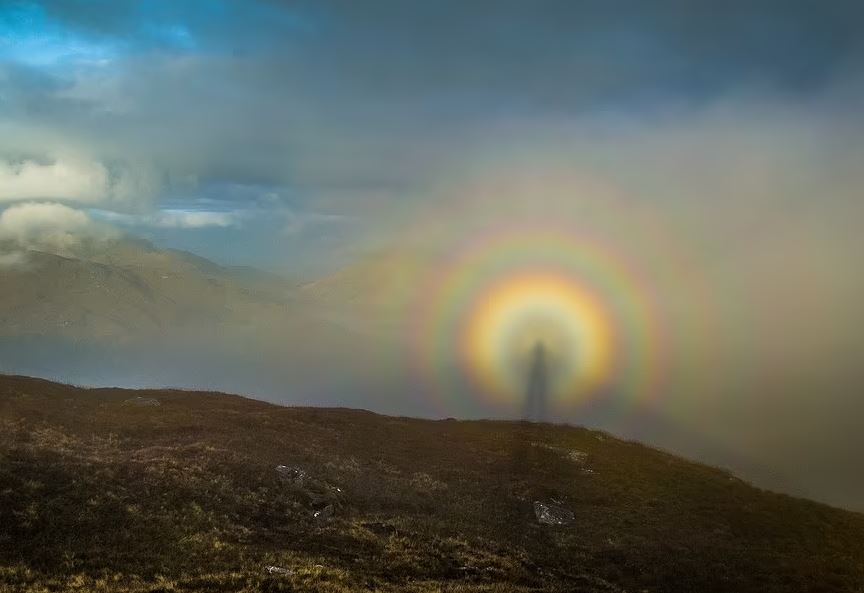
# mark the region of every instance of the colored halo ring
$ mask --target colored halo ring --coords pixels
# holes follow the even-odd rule
[[[640,290],[637,276],[615,253],[585,233],[546,228],[497,228],[470,241],[441,261],[437,270],[420,292],[412,327],[412,365],[426,383],[442,414],[458,413],[484,403],[513,406],[516,387],[504,388],[501,377],[509,374],[484,354],[480,336],[504,336],[504,330],[491,328],[488,319],[497,319],[503,324],[512,323],[501,311],[501,296],[521,286],[523,302],[557,303],[560,312],[571,311],[561,320],[602,339],[592,355],[604,361],[570,387],[555,394],[554,403],[560,407],[571,407],[577,402],[585,402],[601,393],[612,394],[619,406],[647,405],[656,395],[662,374],[663,345],[656,313],[647,290]],[[511,313],[518,302],[510,300]]]

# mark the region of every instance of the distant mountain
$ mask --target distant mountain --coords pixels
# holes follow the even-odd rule
[[[96,244],[85,243],[61,254],[30,250],[23,253],[13,265],[0,266],[0,336],[21,335],[52,335],[77,338],[122,338],[206,325],[245,324],[284,312],[291,288],[285,279],[249,268],[221,266],[198,256],[182,251],[158,249],[146,241],[125,238]]]
[[[0,256],[0,338],[14,336],[39,336],[89,340],[145,338],[156,334],[222,326],[242,327],[259,326],[265,333],[291,320],[320,322],[343,331],[361,334],[391,329],[423,274],[430,269],[431,259],[422,253],[393,251],[375,254],[312,282],[300,283],[247,266],[223,266],[187,251],[158,248],[144,240],[126,237],[114,240],[84,241],[58,252],[37,250],[15,251],[14,258]],[[9,246],[0,245],[0,255],[11,252]]]
[[[300,285],[294,295],[297,302],[305,304],[308,310],[313,310],[315,317],[351,333],[386,339],[404,332],[404,326],[411,314],[409,308],[414,302],[430,271],[435,269],[431,254],[415,250],[391,250],[371,254],[317,280]]]
[[[419,251],[401,250],[391,250],[372,254],[317,280],[303,284],[299,287],[298,296],[321,303],[346,304],[354,304],[384,311],[403,301],[405,296],[416,287],[417,282],[426,276],[433,266],[432,255]]]
[[[569,426],[480,421],[433,421],[382,416],[358,410],[284,407],[218,393],[77,388],[23,377],[0,376],[0,589],[12,591],[242,591],[521,592],[850,593],[864,591],[864,515],[757,489],[728,473],[603,433]]]
[[[0,260],[0,372],[34,375],[87,385],[162,386],[232,390],[284,401],[324,401],[362,405],[389,399],[396,382],[404,382],[409,371],[396,338],[405,334],[394,316],[376,314],[362,302],[376,301],[388,288],[373,285],[387,279],[378,275],[357,294],[354,283],[342,280],[366,274],[361,268],[350,267],[317,283],[303,285],[253,268],[223,266],[188,252],[158,249],[148,242],[126,237],[119,240],[78,243],[60,253],[31,250]]]

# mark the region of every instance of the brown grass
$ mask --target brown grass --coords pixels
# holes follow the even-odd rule
[[[539,591],[864,592],[864,516],[753,488],[722,471],[581,428],[496,422],[422,421],[340,409],[284,408],[231,395],[169,391],[85,390],[27,378],[0,376],[0,589],[28,591],[437,591],[468,592]],[[535,524],[532,500],[559,498],[576,513],[573,525],[554,527]],[[303,467],[315,479],[311,487],[291,488],[273,468],[279,464]],[[318,522],[312,515],[322,491],[336,509],[333,519]],[[123,401],[136,395],[160,399],[160,407],[123,406]],[[266,564],[290,568],[291,576],[265,574]]]

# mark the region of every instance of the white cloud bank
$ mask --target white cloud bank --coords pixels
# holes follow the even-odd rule
[[[10,206],[0,214],[0,242],[7,242],[24,249],[45,249],[61,252],[72,248],[79,244],[83,238],[100,239],[108,239],[116,236],[116,230],[94,221],[84,212],[59,203],[27,202]]]
[[[146,198],[153,194],[154,184],[146,173],[125,168],[110,168],[100,161],[81,159],[59,159],[48,162],[33,160],[0,160],[0,202],[10,202],[38,200],[67,201],[86,204],[105,203],[127,203]]]

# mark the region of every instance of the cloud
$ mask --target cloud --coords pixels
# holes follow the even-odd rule
[[[858,68],[864,54],[864,44],[854,24],[860,21],[861,7],[843,2],[815,11],[805,2],[735,2],[719,16],[703,2],[627,2],[613,9],[603,2],[547,1],[539,9],[518,1],[442,2],[419,8],[385,0],[361,8],[354,2],[291,3],[225,1],[216,10],[207,3],[100,2],[98,10],[69,0],[33,4],[30,31],[6,35],[13,45],[26,36],[30,45],[43,41],[53,52],[67,34],[68,44],[104,47],[104,57],[31,65],[12,59],[7,67],[0,130],[0,153],[22,151],[48,158],[58,144],[103,164],[116,159],[135,171],[155,169],[154,177],[168,189],[185,179],[287,185],[305,194],[350,188],[356,191],[389,190],[405,195],[457,166],[503,122],[555,115],[563,119],[610,112],[650,113],[657,105],[696,109],[741,88],[755,88],[784,97],[811,97]]]
[[[91,209],[91,214],[98,219],[116,224],[130,227],[166,229],[198,229],[212,227],[225,228],[238,226],[246,213],[242,211],[211,211],[197,210],[163,209],[151,214],[134,214],[122,213],[101,209]]]
[[[191,229],[209,227],[228,227],[238,225],[238,217],[237,213],[223,212],[189,211],[179,210],[162,210],[150,219],[153,226],[164,228],[180,228]]]
[[[85,212],[57,203],[43,203],[29,202],[10,206],[0,213],[0,242],[6,242],[25,249],[44,249],[63,252],[76,247],[85,239],[102,240],[117,237],[117,232],[105,225],[93,221]]]
[[[61,159],[44,162],[32,159],[17,160],[0,160],[0,202],[9,202],[33,200],[47,200],[66,201],[84,204],[101,203],[120,207],[137,199],[149,197],[151,189],[145,179],[137,178],[130,170],[120,167],[110,168],[100,162],[89,160]]]
[[[30,160],[17,163],[0,162],[0,201],[13,201],[49,198],[71,200],[83,202],[99,201],[105,197],[108,187],[108,175],[104,167],[97,163],[73,163],[62,161],[44,164]]]

